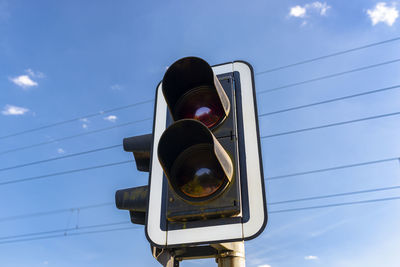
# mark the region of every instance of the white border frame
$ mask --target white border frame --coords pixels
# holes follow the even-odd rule
[[[225,242],[235,240],[240,240],[249,239],[259,234],[263,229],[266,223],[266,211],[264,199],[263,176],[260,164],[262,164],[260,154],[256,113],[255,98],[253,87],[252,71],[249,65],[243,62],[234,62],[220,65],[213,67],[213,70],[216,75],[238,71],[240,74],[244,136],[248,190],[252,194],[248,194],[249,208],[249,220],[245,223],[233,223],[225,225],[209,226],[194,228],[165,231],[160,228],[162,197],[162,193],[163,171],[159,162],[157,149],[159,140],[166,127],[167,109],[167,105],[162,92],[162,84],[160,83],[157,89],[156,105],[155,110],[153,135],[154,137],[153,144],[151,169],[149,183],[149,195],[148,210],[146,220],[146,235],[148,239],[153,245],[163,247],[183,244],[204,243]]]

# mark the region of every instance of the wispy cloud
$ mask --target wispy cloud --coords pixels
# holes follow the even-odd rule
[[[399,15],[399,13],[396,7],[396,4],[394,3],[393,2],[391,6],[387,6],[387,3],[383,2],[380,2],[376,4],[376,5],[373,9],[369,9],[368,8],[367,13],[371,20],[373,26],[381,22],[385,23],[389,26],[393,25],[397,19]]]
[[[81,118],[80,120],[82,123],[82,125],[81,125],[83,129],[87,129],[88,127],[88,123],[90,122],[89,119],[85,118]]]
[[[105,120],[112,122],[115,122],[117,120],[117,116],[113,115],[108,115],[110,116],[104,117],[104,121]]]
[[[309,256],[305,256],[304,259],[307,260],[318,260],[319,259],[318,256],[312,255],[307,255]]]
[[[20,107],[11,105],[7,105],[3,108],[2,113],[2,114],[7,116],[10,115],[22,115],[29,111],[29,109],[28,108]]]
[[[306,17],[308,13],[317,13],[318,15],[325,16],[327,13],[328,9],[332,8],[326,2],[322,3],[322,2],[317,1],[315,2],[309,3],[302,6],[298,5],[291,7],[289,12],[289,16],[294,17],[300,18],[304,18]]]
[[[120,85],[118,84],[114,84],[110,86],[111,90],[119,91],[123,89],[124,88]]]
[[[28,89],[35,86],[38,86],[38,83],[30,78],[28,75],[22,75],[12,78],[10,78],[11,81],[18,86],[24,89]]]
[[[45,77],[44,73],[37,71],[33,71],[33,70],[29,68],[24,71],[30,76],[36,78],[43,78]]]
[[[272,266],[268,264],[264,264],[262,265],[258,265],[258,267],[270,267]]]
[[[65,152],[65,150],[61,148],[58,148],[57,151],[58,154],[64,154]]]

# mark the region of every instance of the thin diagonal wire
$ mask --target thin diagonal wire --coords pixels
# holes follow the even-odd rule
[[[343,100],[354,98],[371,94],[378,93],[386,91],[400,88],[400,85],[394,85],[396,86],[392,86],[374,90],[369,91],[361,93],[351,95],[335,98],[329,99],[324,101],[316,102],[304,105],[301,105],[289,108],[279,110],[265,113],[259,115],[259,117],[261,117],[273,115],[286,112],[310,107],[325,104]]]
[[[270,202],[269,205],[275,205],[291,203],[304,201],[315,200],[344,196],[354,195],[367,193],[383,191],[398,189],[400,189],[400,186],[394,186],[390,187],[379,188],[364,190],[356,191],[341,193],[326,195],[318,196],[303,198],[289,200],[273,202]]]
[[[382,66],[390,64],[399,62],[400,60],[400,59],[396,59],[394,60],[386,61],[384,62],[366,66],[349,70],[318,77],[306,80],[299,82],[289,84],[264,90],[257,92],[257,94],[262,94],[284,89],[301,85],[318,81],[332,78],[348,74],[365,70]]]
[[[394,112],[392,113],[388,113],[374,116],[357,119],[353,120],[345,121],[329,124],[306,128],[290,131],[283,132],[269,135],[262,136],[259,138],[263,139],[281,136],[286,135],[293,134],[320,129],[338,126],[360,122],[364,121],[377,119],[387,117],[396,116],[400,115],[400,112]]]
[[[293,63],[283,66],[273,68],[258,72],[256,75],[260,75],[266,73],[288,68],[320,60],[341,55],[344,54],[360,50],[376,46],[392,42],[400,40],[400,37],[396,37],[391,39],[390,39],[365,45],[349,49],[318,57]],[[60,125],[80,120],[86,118],[88,118],[116,111],[128,108],[147,103],[153,102],[155,99],[152,99],[114,108],[107,110],[94,113],[63,121],[46,125],[39,127],[26,130],[3,136],[0,136],[0,139],[3,139],[27,133]]]
[[[393,161],[396,161],[400,159],[399,157],[393,157],[395,158],[390,158],[378,160],[362,162],[353,164],[350,164],[337,166],[326,168],[312,170],[308,171],[292,173],[288,174],[273,176],[267,177],[265,180],[269,181],[272,180],[282,179],[292,177],[304,175],[313,174],[323,172],[338,170],[343,169],[356,167],[368,165],[376,164]]]
[[[124,224],[128,224],[131,222],[123,221],[123,222],[119,222],[103,224],[102,224],[83,226],[79,228],[75,228],[59,229],[47,231],[37,232],[22,234],[6,236],[2,236],[1,235],[0,240],[11,239],[33,236],[38,235],[43,235],[60,232],[71,231],[75,231],[85,229],[97,228]],[[70,233],[67,233],[63,235],[67,235]]]
[[[89,114],[75,118],[62,121],[42,126],[10,134],[2,136],[0,136],[0,140],[32,132],[57,126],[72,122],[81,120],[83,119],[97,116],[112,112],[129,108],[143,104],[152,102],[155,100],[153,99],[149,100],[147,100],[127,105],[114,108],[103,111],[101,111],[94,113]]]
[[[259,75],[268,73],[288,68],[305,64],[317,61],[324,59],[341,55],[352,52],[384,44],[400,40],[400,37],[390,39],[386,40],[365,45],[353,48],[340,51],[322,56],[301,61],[282,66],[269,69],[256,73],[256,75]]]
[[[57,157],[55,157],[43,160],[35,161],[27,163],[21,164],[3,168],[0,168],[0,172],[3,171],[19,168],[34,165],[49,162],[67,158],[69,158],[86,154],[98,152],[115,148],[123,146],[119,144],[117,145],[115,145],[103,147],[91,150],[85,151],[80,152],[66,155]]]
[[[83,168],[70,170],[54,173],[24,178],[11,180],[3,182],[0,182],[0,186],[30,181],[46,178],[51,177],[68,174],[84,171],[114,166],[124,164],[135,162],[131,160],[126,160],[128,161],[123,161],[106,164],[94,166]]]
[[[48,141],[34,144],[26,146],[16,148],[3,151],[0,152],[0,155],[3,155],[9,153],[23,150],[31,148],[45,145],[70,139],[87,135],[113,129],[130,125],[138,123],[149,120],[153,119],[151,118],[146,118],[144,119],[132,121],[125,123],[112,126],[99,129],[82,133],[74,135],[63,137],[61,138]]]
[[[81,232],[64,234],[52,235],[48,236],[44,236],[29,238],[13,240],[8,240],[0,242],[0,244],[14,243],[21,242],[37,240],[44,239],[57,238],[69,236],[75,236],[89,234],[94,234],[101,233],[118,231],[123,230],[136,230],[141,228],[134,228],[130,226],[130,227],[117,228],[111,229],[100,230],[92,231]]]
[[[268,211],[269,214],[278,213],[290,212],[306,210],[315,209],[326,208],[342,206],[350,205],[363,204],[377,202],[387,201],[396,200],[400,200],[400,197],[392,197],[388,198],[383,198],[367,200],[359,201],[346,202],[342,203],[338,203],[323,205],[314,206],[297,208],[287,209],[278,210],[272,211]]]
[[[29,218],[33,217],[37,217],[55,214],[70,212],[70,211],[79,209],[81,210],[97,208],[106,206],[115,205],[115,203],[113,202],[104,202],[106,203],[101,203],[97,204],[84,206],[60,209],[48,211],[31,213],[6,217],[4,217],[0,218],[0,222]]]

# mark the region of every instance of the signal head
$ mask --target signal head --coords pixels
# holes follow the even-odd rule
[[[158,147],[158,158],[171,186],[178,195],[185,200],[191,202],[201,202],[215,197],[224,190],[231,180],[233,176],[233,165],[229,156],[211,132],[201,123],[195,120],[189,119],[185,119],[172,124],[163,134],[160,139]]]
[[[194,119],[201,122],[211,129],[217,126],[228,116],[230,109],[229,99],[226,94],[219,81],[214,74],[209,64],[205,61],[196,57],[186,57],[177,61],[170,66],[164,76],[162,83],[163,92],[171,114],[174,121],[185,119]]]

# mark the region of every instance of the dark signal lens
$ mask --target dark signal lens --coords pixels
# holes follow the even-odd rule
[[[191,90],[180,98],[177,103],[175,111],[175,117],[178,119],[194,119],[199,121],[206,125],[208,128],[212,128],[225,118],[225,114],[218,97],[209,87],[205,86],[201,86]]]
[[[208,144],[200,144],[191,147],[182,152],[177,159],[172,167],[173,186],[183,194],[185,198],[189,198],[197,200],[201,200],[203,198],[207,198],[215,194],[224,188],[227,180],[221,167],[219,166],[218,161],[212,151],[212,147]]]

